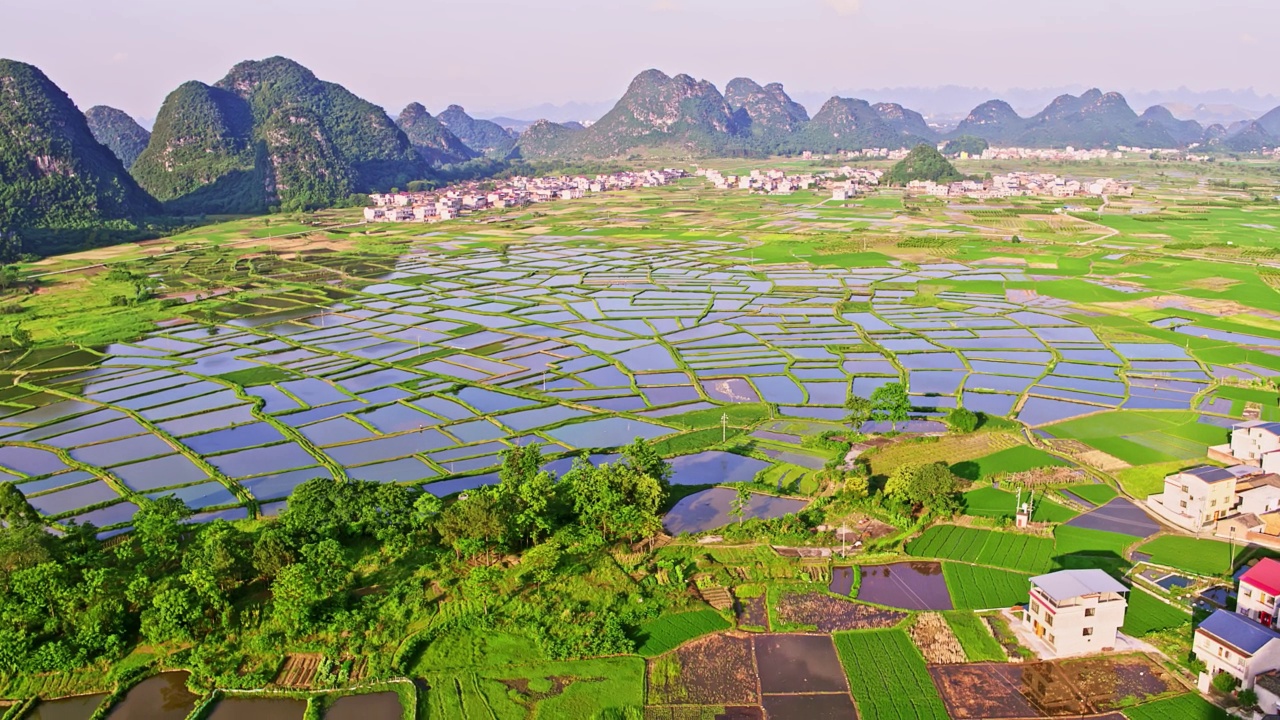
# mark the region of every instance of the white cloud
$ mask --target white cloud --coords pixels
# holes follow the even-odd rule
[[[1239,38],[1240,44],[1249,45],[1254,45],[1258,44],[1258,40],[1255,36],[1251,34],[1246,32],[1241,34]]]
[[[836,12],[839,16],[851,16],[857,14],[861,9],[861,0],[824,0],[826,5]]]
[[[650,7],[652,11],[659,12],[676,12],[682,10],[676,0],[655,0]]]

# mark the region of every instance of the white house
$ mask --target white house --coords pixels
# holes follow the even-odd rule
[[[1233,426],[1228,447],[1218,446],[1211,449],[1211,453],[1215,450],[1219,452],[1226,449],[1237,462],[1259,467],[1268,472],[1280,472],[1280,423],[1255,420],[1239,423]]]
[[[1160,516],[1170,522],[1193,532],[1198,532],[1205,526],[1229,515],[1236,502],[1235,487],[1239,475],[1226,469],[1210,466],[1200,466],[1165,477],[1164,492],[1147,497],[1147,505]]]
[[[1116,647],[1116,638],[1125,618],[1128,588],[1103,571],[1095,569],[1061,571],[1031,578],[1030,597],[1024,621],[1027,626],[1060,656],[1080,655],[1112,650]]]
[[[1225,610],[1218,610],[1196,628],[1193,645],[1195,656],[1206,664],[1206,672],[1199,675],[1198,686],[1202,692],[1208,692],[1213,678],[1222,672],[1235,677],[1243,689],[1252,689],[1257,675],[1280,668],[1280,633],[1240,614]]]
[[[1274,627],[1277,619],[1277,606],[1280,602],[1280,561],[1265,557],[1243,574],[1239,579],[1237,613],[1269,627]]]

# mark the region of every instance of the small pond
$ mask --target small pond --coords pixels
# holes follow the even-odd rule
[[[105,694],[93,694],[39,702],[32,711],[25,716],[26,720],[88,720],[106,696]]]
[[[304,700],[286,698],[246,697],[228,697],[219,701],[208,716],[208,720],[302,720],[308,703]]]
[[[185,672],[168,672],[149,678],[130,689],[121,702],[110,711],[107,716],[108,720],[184,720],[194,707],[198,697],[187,689],[186,684],[189,674]]]
[[[393,691],[344,697],[337,699],[324,714],[324,720],[399,720],[403,715],[403,710],[399,697]]]
[[[857,596],[859,600],[887,606],[911,610],[950,610],[953,606],[942,571],[942,564],[927,562],[906,562],[887,565],[865,566],[860,567],[861,581]]]
[[[682,498],[664,517],[663,524],[668,533],[672,534],[705,532],[717,529],[738,521],[737,517],[730,514],[737,495],[737,491],[726,488],[713,488]],[[743,512],[743,519],[772,519],[799,512],[808,504],[805,500],[767,496],[753,493]]]

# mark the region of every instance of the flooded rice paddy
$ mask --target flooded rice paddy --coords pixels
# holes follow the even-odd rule
[[[771,402],[779,417],[841,422],[846,400],[892,382],[906,382],[916,408],[908,431],[937,432],[936,417],[958,404],[1038,426],[1114,408],[1188,409],[1213,377],[1176,344],[1106,342],[1067,316],[1072,309],[1022,291],[993,294],[947,289],[936,296],[945,308],[914,305],[914,289],[884,289],[875,283],[940,278],[962,287],[967,280],[1022,279],[1021,271],[939,263],[912,272],[899,268],[746,267],[716,241],[669,243],[656,253],[548,235],[498,252],[480,247],[459,255],[427,243],[345,288],[321,286],[246,300],[202,321],[172,324],[135,340],[98,348],[46,348],[0,359],[0,479],[11,479],[51,525],[90,521],[108,533],[125,530],[142,499],[175,494],[208,517],[249,515],[253,504],[274,509],[301,481],[335,475],[384,482],[416,483],[439,496],[493,482],[503,448],[536,442],[550,458],[619,447],[638,436],[659,440],[679,433],[682,414],[746,403]],[[709,484],[748,480],[772,462],[801,462],[805,455],[775,448],[754,458],[715,452],[675,461],[677,484]],[[842,312],[839,300],[854,294],[867,308]]]

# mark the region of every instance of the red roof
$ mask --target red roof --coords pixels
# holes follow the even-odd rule
[[[1280,561],[1265,557],[1241,576],[1241,581],[1247,583],[1272,595],[1280,595]]]

